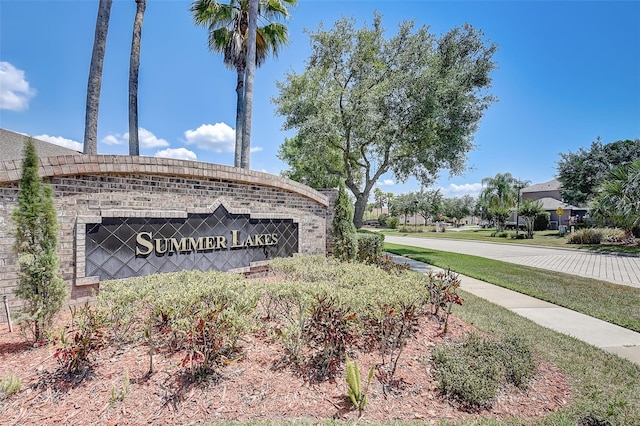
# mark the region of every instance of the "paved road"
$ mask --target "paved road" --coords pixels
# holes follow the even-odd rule
[[[612,282],[618,284],[640,288],[640,257],[587,252],[578,250],[526,246],[515,244],[505,244],[476,241],[393,236],[385,235],[385,242],[479,256],[511,263],[529,266]]]

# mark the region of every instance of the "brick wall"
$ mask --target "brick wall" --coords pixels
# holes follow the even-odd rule
[[[103,217],[183,217],[189,213],[209,213],[222,203],[230,212],[247,214],[259,218],[293,218],[299,225],[299,254],[327,253],[328,214],[334,212],[329,197],[313,189],[293,181],[269,174],[214,164],[160,158],[107,155],[74,155],[42,158],[40,174],[45,182],[51,183],[60,226],[59,251],[62,276],[68,284],[71,304],[84,303],[100,285],[95,279],[84,277],[84,224],[99,223]],[[0,296],[7,293],[11,308],[18,308],[20,301],[13,296],[17,275],[15,256],[12,251],[13,242],[11,214],[16,205],[21,171],[21,160],[0,162]],[[4,309],[0,309],[0,321],[6,321]]]

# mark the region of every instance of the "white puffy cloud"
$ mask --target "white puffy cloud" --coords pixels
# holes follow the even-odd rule
[[[168,147],[170,145],[169,142],[164,139],[156,137],[153,133],[141,127],[140,126],[138,134],[140,146],[142,149],[147,148],[149,149],[154,148]],[[128,142],[129,136],[128,132],[124,135]]]
[[[194,130],[188,130],[184,132],[187,145],[195,145],[200,148],[220,153],[225,152],[235,152],[235,132],[231,127],[224,123],[217,123],[213,125],[209,124],[204,124]]]
[[[0,86],[0,109],[4,109],[18,111],[22,111],[28,109],[30,99],[35,96],[36,90],[30,87],[29,82],[26,80],[24,71],[16,68],[10,62],[0,61],[0,80],[2,83]]]
[[[128,135],[126,139],[123,138],[123,135],[119,134],[112,134],[114,135],[109,135],[105,137],[102,139],[102,143],[109,145],[121,145],[127,143],[128,143]]]
[[[264,150],[263,149],[262,147],[253,147],[251,148],[250,149],[250,153],[260,152]],[[235,147],[235,143],[234,141],[234,145]]]
[[[377,184],[379,186],[392,186],[395,184],[393,180],[389,179],[384,179],[382,182],[378,181]]]
[[[138,131],[139,143],[141,149],[148,149],[168,147],[170,144],[165,139],[159,138],[145,128],[140,127]],[[102,139],[102,142],[108,145],[121,145],[129,143],[129,133],[127,132],[123,134],[112,134],[107,136]]]
[[[71,149],[81,152],[83,151],[83,144],[79,142],[62,137],[56,136],[51,136],[44,134],[34,136],[34,138]]]
[[[444,195],[451,196],[461,196],[465,195],[478,196],[482,190],[482,183],[470,183],[458,185],[453,183],[446,187],[440,187],[441,191]]]
[[[155,157],[171,158],[176,159],[190,160],[194,161],[198,158],[195,153],[185,148],[176,148],[178,149],[166,148],[168,149],[161,150],[156,152]]]

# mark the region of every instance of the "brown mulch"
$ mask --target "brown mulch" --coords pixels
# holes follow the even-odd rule
[[[99,352],[93,369],[82,378],[65,376],[53,356],[55,346],[32,347],[19,332],[9,333],[7,324],[0,326],[0,377],[10,372],[21,377],[22,387],[20,392],[0,402],[0,423],[10,425],[99,424],[104,425],[191,424],[203,422],[260,420],[281,421],[301,420],[315,422],[330,419],[352,421],[358,419],[358,411],[351,406],[346,397],[347,388],[343,375],[318,383],[311,383],[282,361],[283,351],[280,343],[259,332],[245,337],[241,342],[241,357],[228,363],[220,372],[219,376],[204,383],[192,383],[184,378],[181,354],[160,350],[153,356],[154,372],[148,375],[149,348],[142,344],[120,348],[109,347]],[[566,375],[557,367],[543,360],[539,360],[537,372],[526,392],[511,386],[502,388],[491,409],[469,410],[444,398],[439,392],[429,360],[430,351],[434,346],[453,341],[474,330],[472,326],[451,316],[449,330],[444,337],[434,321],[421,320],[417,335],[403,351],[395,377],[397,381],[393,387],[385,389],[375,377],[368,393],[369,401],[361,419],[368,422],[382,422],[392,420],[415,420],[432,424],[441,418],[454,420],[481,417],[501,418],[515,416],[525,419],[532,419],[560,409],[569,403],[570,391]],[[375,354],[358,354],[358,359],[363,379],[372,364],[380,361]],[[129,389],[125,391],[126,374],[130,380]]]

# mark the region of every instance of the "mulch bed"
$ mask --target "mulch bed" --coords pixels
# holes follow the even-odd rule
[[[343,374],[331,380],[311,383],[283,360],[284,351],[280,343],[260,331],[247,336],[241,340],[241,356],[225,365],[216,377],[203,383],[193,383],[185,378],[181,354],[162,349],[153,356],[154,372],[148,375],[149,349],[145,344],[106,348],[98,353],[93,368],[82,377],[66,376],[53,356],[54,346],[34,347],[18,332],[9,333],[7,324],[0,327],[0,376],[11,372],[22,379],[22,387],[20,392],[0,402],[0,423],[13,425],[36,424],[40,425],[75,424],[133,425],[150,424],[192,424],[201,422],[262,420],[279,421],[303,420],[315,422],[329,419],[358,420],[358,413],[347,399],[347,387]],[[464,335],[474,331],[474,327],[452,316],[447,334],[443,336],[435,321],[420,320],[418,333],[403,351],[395,376],[394,386],[385,388],[375,377],[368,394],[369,398],[362,420],[372,422],[395,420],[416,420],[432,423],[444,418],[454,420],[481,417],[503,418],[513,416],[525,419],[532,419],[560,409],[569,403],[570,393],[567,377],[559,368],[543,360],[539,360],[537,372],[527,391],[522,391],[510,385],[502,388],[491,409],[469,410],[443,397],[439,392],[429,360],[430,351],[434,346],[454,341]],[[363,377],[373,364],[381,362],[375,354],[361,353],[357,357]],[[130,383],[126,389],[127,375]]]

